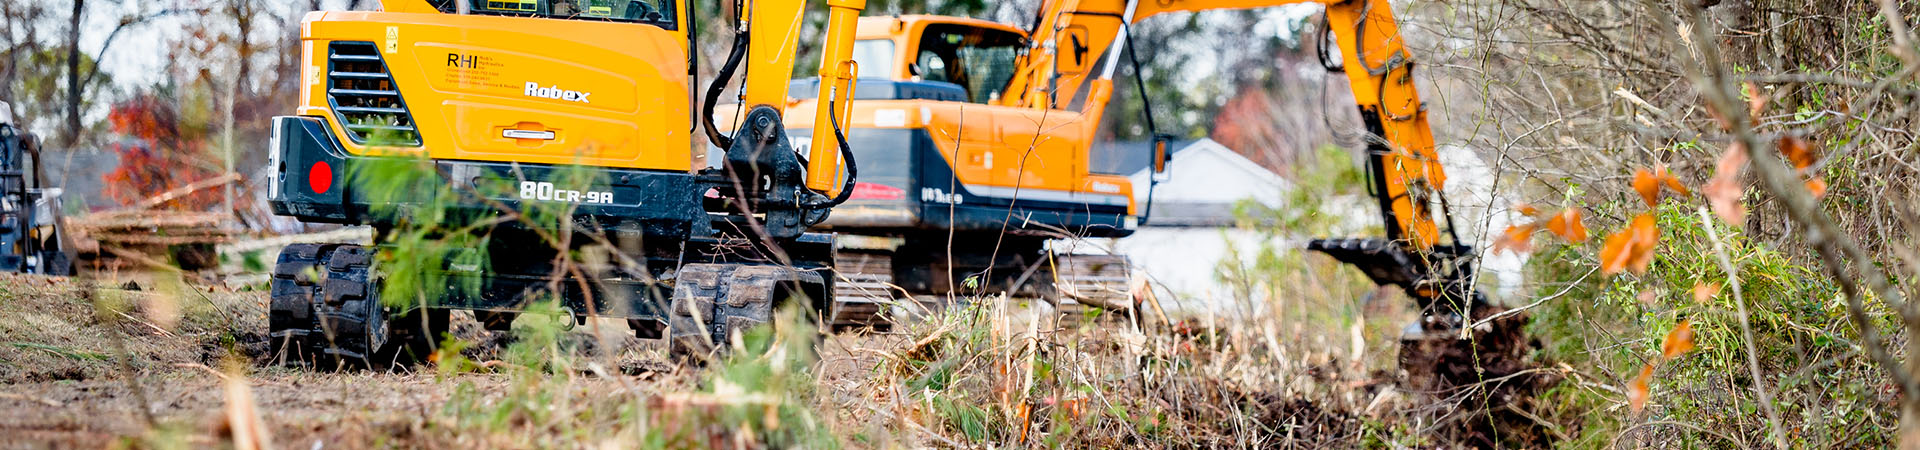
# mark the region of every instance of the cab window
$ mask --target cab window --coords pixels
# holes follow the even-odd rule
[[[647,23],[671,30],[676,28],[678,11],[674,0],[430,0],[442,13],[458,13],[460,1],[466,1],[470,14],[520,16],[583,20]]]
[[[863,78],[890,78],[894,72],[894,54],[895,46],[893,41],[889,39],[868,39],[854,41],[851,58],[856,64]]]
[[[1015,61],[1025,46],[1020,35],[1006,31],[936,23],[926,28],[918,45],[911,72],[924,81],[938,81],[958,84],[967,91],[969,103],[987,103],[999,98],[1013,76]]]

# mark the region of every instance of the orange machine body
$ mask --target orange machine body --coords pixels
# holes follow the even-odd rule
[[[1439,293],[1431,286],[1461,270],[1443,261],[1472,259],[1441,223],[1446,214],[1440,193],[1446,180],[1413,75],[1413,64],[1387,0],[1043,0],[1037,22],[1029,30],[978,19],[917,15],[860,18],[852,56],[874,80],[862,80],[847,134],[853,141],[876,140],[862,147],[860,185],[853,200],[825,223],[840,232],[903,238],[892,265],[897,283],[907,278],[900,257],[935,245],[915,241],[988,242],[1005,249],[1006,240],[993,233],[1025,232],[1042,236],[1113,237],[1129,235],[1151,208],[1150,194],[1140,199],[1127,175],[1098,173],[1091,164],[1098,159],[1145,156],[1155,169],[1165,166],[1152,155],[1096,155],[1095,135],[1116,85],[1113,74],[1122,61],[1129,26],[1159,14],[1314,3],[1325,5],[1328,32],[1335,37],[1344,72],[1369,135],[1380,137],[1367,145],[1368,168],[1388,236],[1378,241],[1405,253],[1406,258],[1380,258],[1375,246],[1336,255],[1356,262],[1383,283],[1403,285],[1421,299],[1465,296]],[[796,120],[816,108],[817,101],[802,98],[789,105],[788,126],[803,133],[807,125]],[[1003,264],[981,258],[976,265]],[[1154,148],[1169,138],[1156,135]]]
[[[968,95],[962,101],[864,99],[853,115],[856,130],[873,121],[862,116],[884,111],[884,117],[897,118],[903,110],[907,120],[886,120],[883,127],[923,127],[953,169],[956,185],[995,191],[1016,190],[1065,199],[1113,194],[1126,195],[1130,206],[1141,203],[1125,174],[1102,174],[1091,171],[1095,133],[1113,89],[1112,68],[1119,63],[1118,43],[1127,25],[1164,13],[1267,7],[1299,3],[1325,3],[1332,33],[1338,41],[1346,74],[1360,110],[1379,119],[1377,133],[1389,144],[1378,157],[1383,173],[1383,210],[1391,236],[1418,250],[1433,249],[1442,239],[1433,204],[1447,177],[1438,162],[1424,107],[1411,77],[1412,63],[1389,7],[1379,0],[1174,0],[1153,2],[1116,0],[1047,0],[1040,21],[1032,32],[994,22],[968,18],[916,15],[862,18],[857,26],[855,60],[862,60],[866,73],[896,81],[925,81],[936,78],[922,57],[929,54],[929,32],[968,30],[973,33],[1006,35],[1026,45],[1017,55],[1004,55],[1013,70],[1002,78],[957,80]],[[865,223],[854,213],[837,213],[827,224]],[[800,99],[789,110],[812,111],[814,101]],[[789,114],[789,127],[804,129],[803,114]]]
[[[897,136],[896,143],[854,147],[862,156],[860,184],[850,205],[837,209],[824,225],[837,230],[959,230],[997,231],[1008,228],[1009,210],[1014,218],[1048,218],[1012,224],[1011,229],[1059,227],[1094,236],[1125,236],[1135,223],[1133,185],[1126,174],[1098,173],[1092,165],[1092,145],[1099,121],[1079,111],[1024,108],[1000,103],[1011,66],[991,79],[944,79],[917,72],[935,70],[913,62],[924,50],[931,54],[952,49],[926,50],[921,44],[938,45],[946,39],[978,40],[1009,44],[1025,43],[1025,32],[1013,27],[984,20],[954,17],[911,15],[861,18],[857,24],[855,58],[868,78],[861,80],[845,131],[854,143],[880,134]],[[810,98],[792,100],[786,110],[787,127],[797,135],[809,133],[809,118],[821,102]],[[939,95],[911,92],[915,87],[938,85]],[[1004,63],[1013,62],[1008,48]],[[890,89],[904,94],[888,95]]]

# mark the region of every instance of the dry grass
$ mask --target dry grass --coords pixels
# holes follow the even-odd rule
[[[67,279],[9,278],[0,281],[0,335],[6,370],[0,393],[0,428],[20,445],[173,447],[235,444],[234,436],[267,437],[280,446],[514,448],[607,446],[617,448],[820,447],[1315,448],[1434,444],[1446,412],[1420,408],[1422,395],[1394,389],[1392,318],[1405,313],[1377,307],[1343,309],[1372,315],[1319,314],[1286,320],[1287,314],[1348,302],[1345,298],[1307,299],[1295,294],[1276,301],[1308,301],[1254,317],[1195,318],[1171,324],[1138,324],[1120,317],[1056,316],[1044,304],[985,300],[888,334],[843,334],[826,338],[814,363],[790,344],[803,343],[806,335],[752,335],[748,351],[700,370],[665,365],[655,342],[596,338],[591,327],[567,330],[523,326],[509,346],[471,327],[457,327],[468,343],[447,350],[437,367],[345,372],[270,366],[261,351],[263,293],[176,290],[174,294],[97,290],[98,307]],[[152,318],[158,299],[189,294],[175,326]],[[230,417],[245,417],[238,399],[248,401],[263,420],[236,428]],[[222,382],[228,375],[246,384],[239,391]],[[242,373],[226,375],[208,367],[237,367]],[[1337,268],[1324,261],[1314,271]]]

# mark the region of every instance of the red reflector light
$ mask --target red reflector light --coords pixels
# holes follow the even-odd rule
[[[327,162],[323,161],[318,161],[312,165],[307,175],[310,187],[314,193],[324,193],[329,190],[333,181],[333,170]]]
[[[852,193],[849,200],[900,200],[905,198],[906,190],[886,185],[860,182],[856,182]]]

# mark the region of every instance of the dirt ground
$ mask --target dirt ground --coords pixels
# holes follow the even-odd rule
[[[0,448],[100,448],[142,442],[156,433],[174,433],[174,442],[198,445],[225,443],[227,398],[223,389],[224,365],[241,358],[257,406],[279,445],[295,448],[357,448],[395,445],[435,447],[435,442],[413,441],[458,388],[490,393],[507,391],[510,376],[488,373],[435,374],[424,366],[337,371],[275,365],[266,356],[264,310],[267,299],[264,291],[106,283],[90,297],[68,279],[0,275],[0,437]],[[615,342],[619,352],[601,359],[618,372],[616,380],[579,373],[566,385],[592,397],[638,390],[648,393],[685,392],[694,388],[696,371],[665,363],[660,342],[632,339],[623,325],[606,320],[597,340],[593,327],[576,327],[566,337],[581,341]],[[818,384],[829,398],[856,399],[866,390],[863,381],[880,357],[868,350],[898,346],[901,338],[845,333],[828,338],[821,349]],[[497,356],[499,339],[457,313],[454,333],[477,344],[464,352],[478,361]],[[138,373],[139,384],[128,383],[127,373]],[[98,313],[121,306],[128,313]],[[164,324],[171,315],[178,323]]]
[[[685,397],[715,390],[709,373],[668,363],[661,342],[634,339],[622,324],[608,320],[561,333],[582,362],[550,374],[516,378],[503,371],[449,371],[426,365],[341,370],[280,366],[267,355],[264,291],[154,282],[100,283],[86,291],[75,280],[0,275],[0,448],[184,448],[231,445],[228,377],[244,381],[273,441],[279,448],[647,447],[623,436],[598,436],[602,428],[627,429],[622,405],[696,404]],[[1393,376],[1306,352],[1296,361],[1274,361],[1254,353],[1207,349],[1236,342],[1213,332],[1176,326],[1155,338],[1113,323],[1079,328],[1074,337],[1054,341],[1077,349],[1048,350],[1048,357],[1100,358],[1047,369],[1092,383],[1021,401],[992,380],[1020,361],[1021,338],[981,338],[997,329],[1030,329],[1028,324],[1001,323],[995,328],[924,330],[889,334],[843,333],[824,338],[808,382],[805,421],[819,420],[842,445],[873,448],[949,447],[1015,440],[1044,447],[1045,439],[1063,439],[1072,446],[1317,448],[1429,443],[1418,436],[1452,433],[1466,446],[1487,445],[1478,422],[1456,431],[1403,426],[1427,421],[1380,408],[1394,406]],[[506,339],[456,312],[453,333],[469,344],[460,354],[474,362],[499,362],[507,351]],[[923,391],[941,363],[996,364],[958,373],[943,392]],[[1030,436],[1001,428],[1028,408],[1055,424]],[[730,449],[733,430],[722,427],[679,442]],[[1082,415],[1094,399],[1106,404],[1096,417]],[[1445,385],[1402,382],[1403,386],[1442,391]],[[516,409],[496,403],[552,401]],[[932,404],[943,397],[961,399],[960,406]],[[1450,365],[1437,360],[1415,363],[1430,368]],[[991,363],[993,353],[1012,359]],[[1508,388],[1502,396],[1528,395]]]

